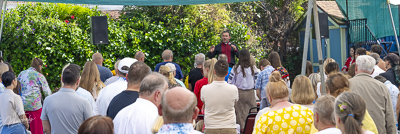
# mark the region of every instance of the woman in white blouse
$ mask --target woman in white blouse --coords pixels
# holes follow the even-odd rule
[[[6,88],[3,93],[0,94],[0,118],[2,118],[3,122],[2,121],[3,127],[1,133],[6,134],[11,134],[16,133],[21,134],[25,134],[27,133],[26,129],[30,128],[29,127],[28,121],[25,115],[24,109],[21,97],[13,92],[13,87],[14,89],[17,85],[17,80],[15,74],[9,71],[2,74],[2,82],[4,86]]]
[[[249,111],[252,107],[256,107],[256,100],[254,91],[255,83],[255,77],[257,76],[256,69],[255,65],[251,62],[250,54],[248,50],[246,49],[242,49],[239,53],[239,59],[238,64],[235,65],[232,70],[229,77],[228,82],[230,84],[237,86],[239,95],[239,99],[236,105],[235,106],[236,118],[236,122],[240,125],[241,129],[243,129],[245,124],[245,121]]]

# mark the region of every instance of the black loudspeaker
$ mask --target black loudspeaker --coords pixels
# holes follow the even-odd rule
[[[326,13],[318,13],[319,23],[320,29],[320,33],[321,37],[325,38],[329,38],[329,29],[328,18],[328,14]]]
[[[107,16],[92,16],[90,19],[91,37],[91,44],[99,45],[102,44],[109,44],[108,33],[108,27]]]

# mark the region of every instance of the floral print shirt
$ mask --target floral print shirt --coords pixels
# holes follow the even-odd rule
[[[164,124],[160,129],[157,134],[202,134],[201,132],[194,130],[193,125],[194,124],[188,123],[173,123],[169,124]]]
[[[51,91],[45,77],[34,68],[32,67],[31,67],[26,70],[22,71],[18,76],[18,78],[19,82],[20,80],[22,93],[20,94],[22,98],[24,106],[24,110],[27,111],[35,111],[41,108],[42,108],[42,103],[41,101],[42,97],[42,93],[41,91],[42,89],[45,97],[51,95]]]

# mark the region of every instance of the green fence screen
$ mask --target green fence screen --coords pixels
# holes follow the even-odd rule
[[[378,38],[389,36],[394,36],[394,34],[391,21],[389,12],[387,2],[386,0],[336,0],[337,3],[341,9],[344,15],[348,17],[349,20],[366,19],[367,19],[367,24],[373,34]],[[396,5],[391,5],[391,9],[393,16],[394,21],[395,23],[396,31],[399,32],[399,15],[398,6]]]

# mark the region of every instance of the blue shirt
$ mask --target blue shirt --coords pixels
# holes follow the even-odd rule
[[[202,134],[201,132],[194,130],[193,125],[194,124],[188,123],[173,123],[169,124],[164,124],[160,129],[157,134]]]
[[[77,94],[82,97],[89,102],[90,105],[92,109],[93,113],[93,115],[98,115],[98,112],[97,107],[95,103],[95,101],[91,93],[85,89],[84,89],[80,87],[78,87],[78,89],[76,91]]]
[[[100,74],[100,78],[103,83],[109,78],[113,76],[113,75],[110,69],[109,69],[105,67],[100,65],[96,65],[98,69]]]
[[[183,87],[186,88],[185,84],[180,80],[175,78],[176,82]]]
[[[228,73],[226,77],[225,76],[225,81],[228,81],[229,75],[232,69],[230,66],[228,69]]]
[[[161,65],[166,65],[164,64],[170,63],[174,64],[176,68],[176,73],[175,78],[179,79],[183,79],[183,77],[184,77],[181,69],[179,65],[173,62],[160,62],[162,63],[158,63],[156,66],[154,70],[155,72],[159,72],[159,69]]]
[[[266,86],[269,81],[269,77],[271,74],[275,69],[271,66],[267,66],[265,69],[258,74],[256,81],[255,89],[261,89],[261,98],[266,98]]]

